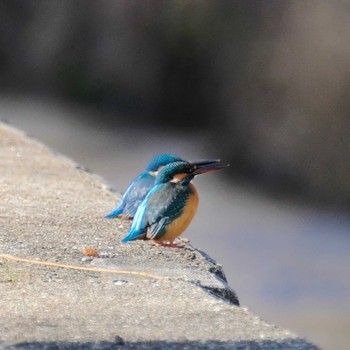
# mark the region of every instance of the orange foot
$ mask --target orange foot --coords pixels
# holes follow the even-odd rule
[[[122,220],[132,220],[133,218],[129,216],[123,214],[119,214],[121,215],[118,215],[118,218]]]
[[[160,241],[155,240],[153,241],[155,245],[164,246],[164,247],[177,248],[184,248],[185,246],[185,244],[177,244],[172,242]]]

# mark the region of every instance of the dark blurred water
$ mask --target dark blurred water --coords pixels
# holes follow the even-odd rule
[[[321,211],[284,201],[267,198],[253,189],[230,182],[220,173],[202,175],[195,180],[201,199],[199,211],[194,221],[185,234],[195,246],[201,248],[223,265],[230,284],[237,292],[242,303],[268,321],[291,329],[322,346],[323,349],[347,349],[349,344],[350,314],[350,218],[339,213]],[[28,132],[54,149],[68,156],[103,177],[119,191],[123,191],[131,180],[145,165],[152,155],[163,152],[172,152],[189,159],[221,156],[208,147],[208,136],[205,132],[197,133],[193,130],[179,133],[165,129],[148,129],[121,125],[116,129],[87,122],[89,116],[100,113],[85,108],[60,104],[54,101],[4,97],[0,98],[0,119],[9,121],[13,125]],[[81,114],[87,118],[75,118]]]

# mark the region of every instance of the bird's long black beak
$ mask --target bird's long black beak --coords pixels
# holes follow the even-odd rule
[[[212,164],[217,163],[218,163],[222,160],[218,159],[200,159],[202,160],[187,161],[192,165],[199,166],[199,167],[203,165],[203,166]]]
[[[206,173],[222,169],[226,168],[230,165],[220,162],[219,160],[215,160],[213,161],[203,161],[193,165],[197,166],[193,172],[194,176],[195,175]]]

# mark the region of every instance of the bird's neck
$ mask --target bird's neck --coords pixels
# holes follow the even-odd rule
[[[181,185],[186,185],[190,183],[194,176],[185,173],[181,173],[173,176],[173,178],[169,181],[172,183],[178,184]]]

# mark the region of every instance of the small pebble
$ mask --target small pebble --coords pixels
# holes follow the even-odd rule
[[[114,280],[113,283],[115,285],[123,285],[128,283],[128,281],[126,280]]]
[[[81,260],[81,261],[86,262],[90,262],[94,259],[90,257],[85,256],[87,257],[83,257]]]

